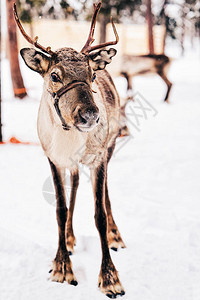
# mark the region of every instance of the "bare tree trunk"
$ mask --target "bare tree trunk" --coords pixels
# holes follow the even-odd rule
[[[162,49],[162,53],[160,54],[164,54],[165,53],[165,49],[166,41],[167,31],[165,27],[164,37],[163,38]]]
[[[7,12],[7,17],[8,37],[8,45],[10,66],[12,81],[14,94],[16,97],[23,98],[27,95],[22,76],[21,75],[19,64],[18,55],[17,37],[16,30],[16,26],[15,21],[13,15],[13,6],[14,0],[6,0]]]
[[[185,31],[186,27],[185,29],[185,20],[186,14],[184,9],[184,5],[183,4],[181,8],[182,12],[182,28],[180,40],[181,48],[181,54],[183,57],[185,49],[184,47]]]
[[[0,142],[2,142],[2,131],[1,116],[1,1],[0,3]]]
[[[149,50],[149,54],[154,54],[154,47],[153,30],[153,18],[151,8],[151,0],[146,0],[146,4],[147,8],[146,13],[146,18],[148,26],[148,38]]]
[[[100,38],[99,42],[100,44],[106,42],[106,26],[108,22],[107,23],[107,18],[104,14],[100,14],[99,16],[100,26]]]
[[[165,31],[163,39],[162,50],[162,54],[166,53],[165,52],[166,39],[167,35],[167,20],[165,12],[167,3],[168,3],[168,0],[164,0],[161,12],[162,16],[162,25],[166,26],[165,27]]]

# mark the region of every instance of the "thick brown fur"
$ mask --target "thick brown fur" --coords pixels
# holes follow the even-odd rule
[[[107,166],[114,149],[115,141],[119,134],[119,126],[120,108],[119,97],[113,82],[107,71],[103,70],[117,52],[113,49],[101,51],[95,55],[88,55],[78,52],[71,48],[63,48],[56,51],[54,56],[50,58],[32,49],[25,48],[21,52],[22,56],[28,66],[42,75],[44,79],[44,87],[38,117],[38,133],[44,151],[49,160],[55,187],[57,203],[57,218],[59,235],[58,248],[53,264],[51,275],[52,280],[61,282],[66,281],[71,284],[77,285],[77,281],[73,273],[69,254],[74,253],[75,239],[72,225],[76,194],[79,181],[79,164],[82,163],[90,168],[95,204],[95,223],[100,236],[102,252],[102,260],[99,278],[99,286],[102,292],[110,297],[124,294],[124,290],[120,282],[118,274],[110,256],[109,247],[115,250],[121,247],[125,247],[112,215],[110,200],[108,195],[107,178]],[[62,88],[74,81],[84,82],[83,86],[78,84],[60,97],[58,106],[63,119],[68,126],[69,130],[63,130],[61,121],[55,109],[53,95]],[[64,190],[65,172],[66,167],[71,173],[71,193],[69,210],[67,209]],[[96,79],[93,83],[94,71],[96,72]],[[95,57],[99,58],[95,61],[91,60]]]

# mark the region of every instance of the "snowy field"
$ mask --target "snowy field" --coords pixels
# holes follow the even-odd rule
[[[200,147],[200,61],[197,55],[192,53],[184,58],[175,60],[171,68],[169,77],[174,84],[170,99],[170,104],[162,103],[166,87],[157,76],[139,77],[134,79],[135,92],[139,92],[139,99],[149,110],[145,110],[146,114],[138,107],[138,101],[128,107],[129,123],[132,138],[118,141],[117,149],[109,166],[109,189],[115,219],[127,247],[111,254],[126,292],[122,299],[137,300],[200,300]],[[75,254],[71,257],[74,271],[79,283],[78,287],[48,281],[48,272],[57,249],[57,227],[52,185],[49,165],[39,145],[0,145],[0,173],[1,191],[0,214],[0,300],[54,300],[67,299],[74,300],[107,299],[97,288],[97,283],[101,260],[100,242],[94,221],[94,206],[91,186],[87,176],[87,169],[82,170],[74,217],[74,230],[77,241]],[[8,140],[12,135],[23,141],[38,142],[36,127],[37,113],[42,86],[42,79],[23,65],[22,69],[29,95],[27,99],[22,101],[13,99],[10,86],[7,62],[3,60],[3,66],[6,71],[2,83],[4,99],[3,108],[4,139]],[[119,77],[116,81],[120,93],[124,94],[124,81]],[[139,121],[129,112],[134,110],[137,115]]]

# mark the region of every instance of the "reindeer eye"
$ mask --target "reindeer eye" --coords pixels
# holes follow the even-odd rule
[[[59,76],[55,73],[52,73],[51,76],[51,80],[54,82],[61,82],[61,80]]]
[[[92,79],[92,81],[93,83],[96,78],[96,73],[94,73]]]

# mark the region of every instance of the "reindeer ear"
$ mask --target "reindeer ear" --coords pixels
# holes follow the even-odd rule
[[[50,58],[42,53],[37,51],[32,48],[25,48],[21,49],[20,53],[27,66],[34,71],[39,72],[37,73],[44,74],[48,70],[50,63]]]
[[[112,62],[112,57],[116,55],[117,51],[113,48],[108,49],[110,50],[101,50],[98,52],[90,54],[89,57],[90,58],[89,61],[91,67],[94,71],[98,70],[102,70],[105,69],[106,65]]]

